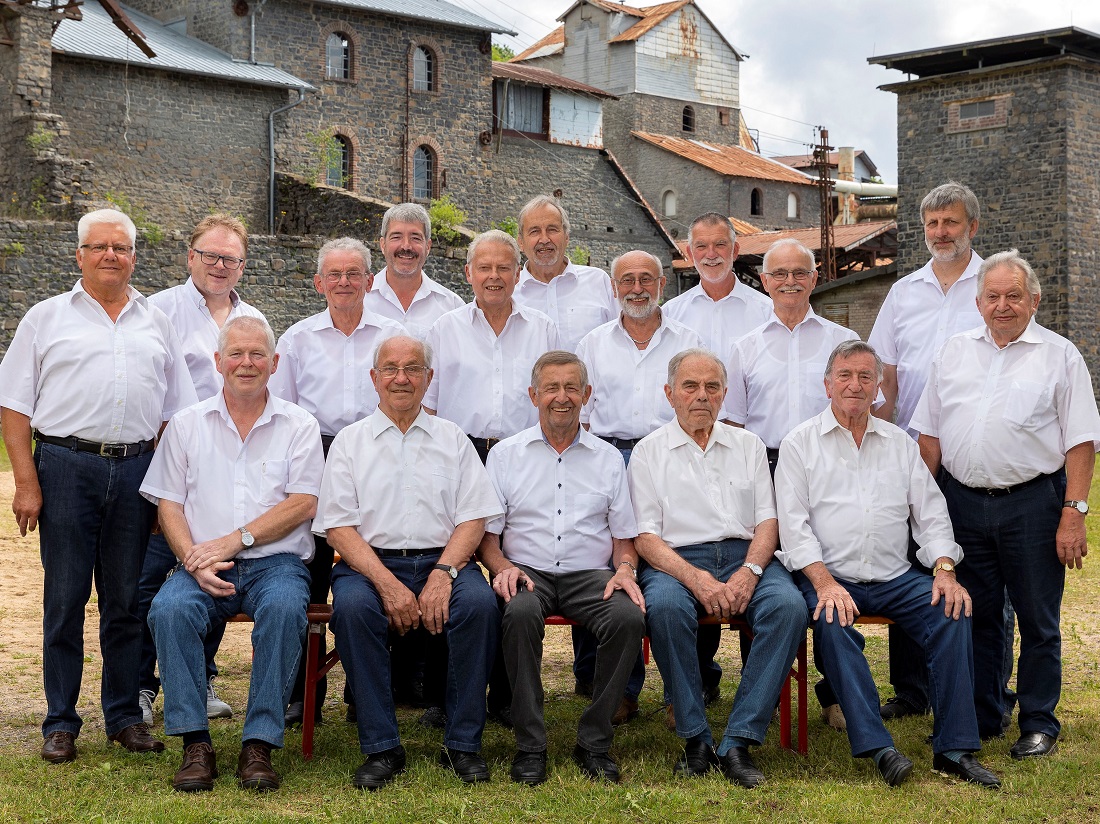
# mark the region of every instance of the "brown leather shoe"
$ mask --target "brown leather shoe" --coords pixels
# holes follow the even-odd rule
[[[203,742],[188,745],[184,748],[182,764],[172,780],[172,786],[174,790],[182,792],[193,792],[212,791],[214,784],[214,780],[218,775],[215,752],[210,744]]]
[[[75,737],[71,732],[57,731],[46,736],[41,751],[41,758],[51,763],[58,764],[74,761],[76,757]]]
[[[164,743],[151,735],[149,726],[142,721],[125,728],[113,735],[108,736],[109,741],[117,742],[130,752],[139,753],[151,752],[156,753],[164,751],[165,747]]]
[[[270,746],[263,744],[253,744],[243,746],[238,760],[237,777],[242,788],[263,791],[280,789],[280,780],[278,775],[272,767],[270,757]]]
[[[673,732],[676,732],[676,723],[675,719],[674,708],[672,704],[667,704],[665,710],[665,724],[667,729]]]
[[[627,723],[636,718],[639,714],[639,705],[637,700],[626,696],[624,696],[612,719],[613,726],[618,726]]]

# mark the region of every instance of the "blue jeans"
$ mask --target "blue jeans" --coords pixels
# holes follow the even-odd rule
[[[351,686],[357,712],[360,749],[367,755],[399,746],[400,740],[391,687],[390,655],[388,649],[388,618],[374,584],[341,561],[334,567],[332,578],[333,608],[332,626],[337,650]],[[486,690],[500,634],[500,615],[494,594],[478,565],[471,562],[461,569],[452,584],[448,621],[444,627],[448,648],[445,694],[446,723],[443,743],[452,750],[479,752],[486,716]],[[383,564],[400,582],[418,596],[439,556],[381,557]]]
[[[44,737],[58,731],[79,734],[83,722],[77,712],[84,656],[84,617],[94,579],[98,598],[102,665],[101,698],[106,733],[111,736],[143,719],[138,703],[137,672],[141,646],[141,622],[137,615],[138,581],[155,508],[137,493],[153,454],[115,460],[39,442],[34,455],[43,502],[39,519],[41,559],[44,571],[43,622],[43,677],[48,709],[42,728]]]
[[[139,594],[138,615],[142,623],[142,643],[138,682],[139,690],[149,690],[155,695],[160,690],[160,680],[156,673],[157,656],[155,643],[147,621],[150,607],[153,599],[178,562],[162,533],[150,535],[139,581]],[[214,659],[224,634],[225,624],[211,630],[205,641],[206,673],[208,680],[219,674]]]
[[[725,755],[738,737],[762,744],[779,695],[806,630],[807,618],[805,603],[787,571],[778,563],[767,565],[744,614],[754,634],[754,642],[744,666],[725,733],[717,752]],[[698,619],[706,613],[688,588],[672,576],[645,565],[639,577],[647,605],[647,616],[653,654],[675,708],[676,734],[685,739],[710,732],[703,703],[703,690],[696,650]],[[732,540],[687,546],[676,549],[684,560],[726,582],[745,562],[748,541]]]
[[[932,577],[924,573],[911,569],[889,582],[855,583],[837,579],[838,583],[848,591],[861,614],[881,615],[892,619],[923,650],[927,659],[930,695],[934,717],[932,749],[938,753],[954,750],[972,752],[981,749],[973,702],[973,674],[970,620],[961,615],[958,620],[945,616],[943,603],[931,606]],[[884,725],[879,712],[879,695],[863,651],[864,637],[853,627],[842,627],[836,619],[828,624],[824,609],[814,626],[815,657],[824,668],[824,674],[835,692],[844,715],[852,754],[857,757],[867,756],[884,747],[893,746],[893,740]],[[811,616],[818,603],[816,591],[807,578],[800,573],[797,578]]]
[[[307,628],[306,608],[309,596],[309,576],[303,561],[294,555],[283,553],[259,559],[235,559],[234,566],[218,576],[236,586],[235,595],[215,598],[202,590],[194,578],[181,566],[167,579],[152,603],[148,620],[156,642],[164,693],[164,721],[166,734],[176,735],[208,729],[204,642],[209,633],[235,614],[243,611],[255,621],[252,633],[253,661],[242,740],[257,739],[279,748],[283,745],[285,707],[288,701]]]
[[[1006,588],[1018,622],[1021,644],[1017,673],[1018,722],[1021,733],[1037,732],[1057,736],[1061,726],[1054,713],[1060,697],[1062,671],[1061,664],[1060,610],[1066,571],[1057,558],[1055,538],[1060,519],[1065,490],[1064,473],[1008,495],[994,498],[966,487],[948,475],[944,487],[956,540],[962,547],[965,555],[958,569],[958,579],[968,590],[973,600],[974,689],[980,735],[999,735],[1007,698],[1005,687],[1005,652],[1006,638],[1004,604]]]

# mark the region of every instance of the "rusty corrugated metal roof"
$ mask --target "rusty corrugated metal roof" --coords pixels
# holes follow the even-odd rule
[[[564,50],[564,25],[555,29],[507,62],[516,63],[526,60],[559,54]]]
[[[661,4],[638,10],[643,14],[642,19],[620,34],[610,39],[608,43],[630,42],[635,41],[661,23],[672,14],[685,6],[693,4],[693,0],[677,0],[674,2]]]
[[[820,248],[821,230],[819,226],[807,228],[761,232],[743,237],[739,236],[739,257],[761,257],[776,241],[787,238],[794,238],[816,253]],[[833,230],[835,248],[839,251],[849,251],[875,238],[897,229],[896,221],[891,220],[844,225],[834,225]]]
[[[806,175],[775,161],[737,146],[731,146],[691,139],[633,131],[633,135],[651,144],[724,175],[757,179],[779,181],[808,186],[814,185],[814,181]]]
[[[617,99],[619,98],[596,87],[576,81],[545,69],[502,62],[493,62],[492,67],[492,74],[493,78],[508,79],[570,91],[580,92],[595,97]]]
[[[776,156],[772,159],[797,169],[816,168],[816,162],[811,151],[809,153],[791,156]],[[855,150],[855,158],[861,158],[872,174],[877,174],[878,169],[864,150]],[[829,166],[838,166],[839,151],[834,151],[829,153]]]
[[[735,231],[739,238],[745,236],[759,233],[763,230],[748,222],[731,216],[729,219]]]
[[[327,5],[383,13],[400,17],[431,21],[469,29],[512,35],[516,35],[516,32],[500,24],[444,0],[304,0]]]

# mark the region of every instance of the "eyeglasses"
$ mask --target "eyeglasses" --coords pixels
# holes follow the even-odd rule
[[[644,275],[638,278],[631,276],[620,278],[616,281],[620,286],[631,290],[636,284],[640,284],[644,288],[648,288],[660,280],[660,277],[656,277],[649,275]]]
[[[408,379],[415,380],[422,378],[429,369],[421,365],[413,365],[401,367],[389,365],[376,368],[377,373],[383,377],[388,379],[396,377],[399,372],[403,372]]]
[[[324,273],[323,276],[329,284],[336,284],[340,282],[342,278],[346,277],[349,283],[354,284],[361,283],[366,274],[365,272],[358,270],[349,270],[345,271],[340,271]]]
[[[808,280],[814,271],[809,271],[802,269],[794,270],[779,270],[763,273],[779,281],[785,281],[789,278],[793,278],[796,281],[802,282]]]
[[[209,266],[215,266],[220,264],[222,267],[231,270],[235,270],[243,268],[245,260],[241,258],[204,251],[197,249],[192,249],[193,252],[198,255],[203,263]]]
[[[79,248],[87,250],[96,255],[105,254],[108,248],[112,249],[115,255],[124,256],[130,256],[133,252],[135,247],[127,244],[99,243],[95,244],[81,244]]]

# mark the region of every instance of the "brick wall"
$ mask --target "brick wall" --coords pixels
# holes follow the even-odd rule
[[[816,313],[855,331],[864,342],[868,339],[875,320],[889,290],[897,280],[896,271],[871,277],[853,276],[817,289],[811,299],[811,305]]]

